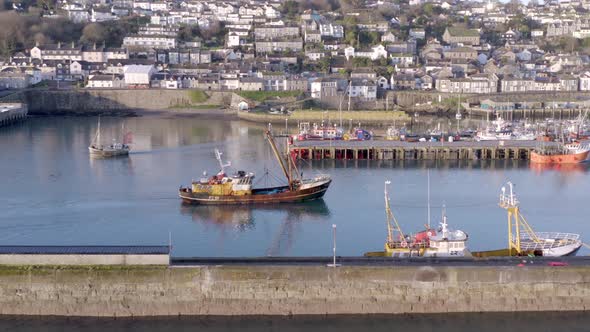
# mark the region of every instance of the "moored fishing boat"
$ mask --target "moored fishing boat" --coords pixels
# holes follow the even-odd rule
[[[570,144],[561,144],[557,146],[540,146],[531,152],[531,162],[536,163],[556,163],[560,164],[575,163],[580,163],[587,160],[590,153],[590,147],[584,144],[576,143]]]
[[[231,176],[227,175],[225,170],[230,164],[224,164],[221,158],[221,153],[216,149],[216,156],[221,169],[216,175],[193,182],[190,186],[179,188],[179,196],[185,203],[202,204],[242,204],[298,202],[322,198],[332,182],[328,175],[319,175],[310,179],[303,179],[296,165],[293,157],[287,154],[285,159],[279,152],[271,132],[267,129],[266,137],[276,157],[287,180],[288,185],[265,188],[253,188],[254,174],[240,171]]]
[[[448,226],[446,214],[444,210],[440,224],[438,229],[433,229],[429,227],[415,234],[404,234],[391,209],[387,186],[391,183],[386,180],[384,193],[385,199],[385,206],[387,221],[387,239],[385,243],[383,252],[370,252],[365,254],[365,256],[380,256],[404,258],[415,257],[459,257],[470,256],[470,252],[467,248],[466,243],[468,239],[468,235],[464,232],[460,230],[451,230]]]
[[[508,256],[527,256],[525,255],[555,257],[575,255],[582,245],[579,234],[556,232],[535,232],[520,212],[519,203],[514,192],[512,183],[508,182],[508,193],[503,186],[500,198],[499,206],[508,211],[508,248],[498,250],[478,252],[472,254],[477,257]]]

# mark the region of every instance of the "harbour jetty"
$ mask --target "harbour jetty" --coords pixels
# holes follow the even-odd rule
[[[535,261],[531,266],[396,266],[343,266],[334,268],[318,265],[264,265],[248,264],[236,265],[164,266],[144,266],[140,267],[118,266],[54,267],[0,266],[0,315],[106,316],[111,317],[134,316],[226,315],[281,315],[384,314],[459,312],[558,311],[582,311],[590,309],[590,266],[553,266]]]
[[[23,120],[27,117],[27,108],[25,104],[19,103],[0,103],[0,127],[6,126]]]
[[[306,141],[295,141],[290,147],[291,153],[299,159],[314,160],[320,159],[365,160],[493,160],[497,159],[524,160],[529,160],[531,153],[540,142],[534,141],[521,141],[517,140],[495,141],[416,142],[378,140],[358,141],[332,140],[325,140],[319,141],[310,140]],[[544,142],[547,146],[557,144],[553,142]]]

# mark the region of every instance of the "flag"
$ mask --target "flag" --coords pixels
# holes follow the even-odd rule
[[[124,135],[123,144],[131,144],[133,140],[133,134],[132,132],[128,132]]]

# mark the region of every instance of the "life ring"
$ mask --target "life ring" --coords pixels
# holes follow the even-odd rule
[[[350,135],[348,134],[344,134],[343,139],[346,140],[350,140]]]
[[[401,247],[403,248],[407,248],[408,245],[406,241],[402,241],[401,243]]]

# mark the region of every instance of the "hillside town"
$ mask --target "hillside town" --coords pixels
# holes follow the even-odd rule
[[[356,100],[375,101],[391,90],[433,91],[452,94],[491,94],[560,91],[590,91],[590,0],[555,0],[542,3],[533,0],[525,4],[515,1],[504,3],[495,1],[423,0],[396,1],[382,0],[347,0],[337,1],[315,0],[310,2],[259,0],[210,1],[186,0],[153,1],[147,0],[61,0],[47,5],[19,2],[4,3],[8,9],[0,14],[22,17],[36,15],[40,22],[59,20],[83,27],[79,40],[35,34],[30,40],[12,41],[9,32],[2,35],[3,57],[0,61],[0,89],[18,89],[57,85],[88,89],[197,89],[209,91],[287,91],[298,92],[320,102],[346,95]],[[125,28],[118,45],[105,31],[123,23]]]

